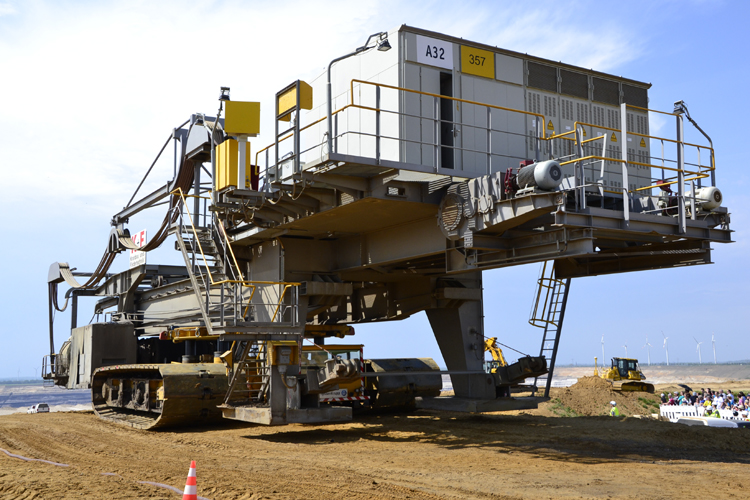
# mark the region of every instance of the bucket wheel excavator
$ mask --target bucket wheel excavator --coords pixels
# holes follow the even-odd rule
[[[172,180],[145,196],[134,193],[124,209],[113,215],[103,257],[93,271],[82,272],[61,261],[51,264],[48,275],[50,355],[44,357],[43,378],[66,388],[91,388],[94,410],[104,419],[143,429],[229,418],[270,425],[350,420],[352,407],[334,404],[335,395],[370,387],[378,393],[370,400],[469,411],[535,407],[540,399],[508,399],[510,388],[528,378],[545,379],[548,394],[569,283],[572,278],[711,263],[711,244],[730,242],[729,213],[716,186],[713,148],[708,165],[685,163],[682,118],[692,120],[681,100],[671,115],[677,121],[676,159],[651,163],[648,129],[647,84],[498,49],[497,65],[520,75],[512,84],[495,77],[502,73],[457,66],[447,73],[409,49],[424,38],[456,54],[478,50],[461,39],[402,25],[395,33],[377,33],[349,56],[362,59],[335,110],[329,65],[327,84],[295,81],[274,96],[274,143],[251,154],[249,139],[260,131],[260,103],[231,100],[229,88],[222,87],[215,117],[197,112],[173,129],[157,158],[172,144],[175,152]],[[494,342],[485,344],[482,271],[543,261],[550,263],[540,283],[551,290],[531,320],[546,328],[539,355],[508,364]],[[355,333],[351,325],[400,320],[425,311],[447,369],[438,370],[434,360],[362,360],[359,355],[315,357],[309,346],[321,346]],[[539,105],[539,85],[554,95],[561,80],[563,89],[582,89],[580,107],[606,109],[610,122],[586,123],[584,114],[574,122],[572,103],[560,117]],[[126,228],[133,217],[145,210],[165,210],[162,222],[149,238]],[[54,312],[71,308],[70,338],[55,353]],[[94,312],[106,320],[78,326],[78,302],[81,297],[95,297]],[[146,263],[147,254],[172,241],[180,264]],[[442,374],[450,374],[455,397],[439,398]],[[366,76],[382,57],[392,58],[392,71]],[[509,98],[507,105],[494,105],[496,93],[482,100],[482,84]],[[115,257],[129,254],[129,269],[114,272]],[[497,358],[488,372],[484,366],[485,348]],[[339,81],[352,68],[336,60]],[[601,98],[585,89],[615,89]],[[480,60],[496,64],[488,46]],[[651,184],[656,169],[663,169],[658,184]]]

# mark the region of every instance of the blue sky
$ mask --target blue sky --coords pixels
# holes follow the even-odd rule
[[[573,280],[558,363],[586,363],[601,355],[600,337],[604,335],[607,356],[628,354],[646,360],[645,341],[650,338],[652,362],[664,361],[661,331],[669,337],[670,362],[697,362],[695,338],[702,342],[703,360],[710,360],[710,334],[715,332],[718,361],[749,359],[748,318],[747,222],[749,181],[745,146],[749,44],[744,33],[750,9],[745,2],[702,1],[558,2],[411,2],[384,1],[363,3],[298,1],[258,2],[106,2],[0,0],[0,156],[3,160],[0,228],[6,237],[2,257],[0,377],[34,376],[47,349],[46,272],[52,261],[66,261],[80,269],[94,269],[105,246],[111,215],[123,207],[171,129],[194,112],[214,113],[219,86],[230,85],[234,99],[262,101],[264,133],[252,143],[255,150],[272,141],[271,100],[276,91],[297,78],[313,80],[330,60],[362,44],[369,34],[406,24],[652,83],[650,107],[670,111],[674,100],[685,99],[692,115],[715,142],[718,183],[732,212],[735,244],[714,246],[714,265]],[[538,269],[537,265],[487,272],[485,276],[485,333],[523,352],[537,354],[542,332],[527,324]],[[365,343],[367,357],[430,356],[442,361],[424,313],[402,322],[358,327],[357,341]],[[172,165],[161,162],[142,192],[147,192],[169,179]],[[56,316],[57,347],[67,338],[68,313]],[[155,228],[156,217],[143,216],[130,223],[131,230]],[[149,257],[149,262],[177,261],[174,252],[166,248]],[[673,122],[652,121],[652,131],[672,135]],[[78,322],[87,323],[92,309],[83,304]],[[127,266],[121,256],[116,269]],[[691,130],[687,139],[700,140]]]

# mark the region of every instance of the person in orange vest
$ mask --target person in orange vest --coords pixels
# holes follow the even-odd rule
[[[611,416],[615,416],[619,417],[620,415],[619,409],[617,408],[615,400],[610,402],[611,407],[609,415]]]

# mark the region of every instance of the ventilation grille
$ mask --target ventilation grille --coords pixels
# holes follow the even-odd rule
[[[343,206],[353,202],[354,200],[353,196],[349,194],[344,192],[340,192],[339,195],[339,204]]]
[[[557,68],[530,62],[528,62],[528,86],[556,93],[558,91],[557,86]]]
[[[584,103],[576,103],[576,120],[580,122],[591,123],[589,113],[589,108],[588,104]]]
[[[544,110],[543,114],[544,114],[546,118],[556,118],[557,104],[557,97],[544,95]]]
[[[575,121],[573,101],[565,99],[561,99],[561,117],[566,120]]]
[[[593,98],[594,101],[615,105],[620,105],[619,96],[619,85],[617,82],[593,77],[593,83],[594,87]]]
[[[459,225],[463,209],[462,204],[458,201],[458,197],[453,196],[448,198],[447,198],[441,211],[441,220],[446,231],[453,231]]]
[[[593,124],[600,126],[606,126],[605,121],[605,108],[598,106],[593,106]]]
[[[608,145],[606,149],[606,157],[615,160],[621,159],[621,147],[616,145]],[[612,165],[620,165],[620,162],[617,161],[607,160],[606,163]]]
[[[621,129],[620,116],[620,110],[607,109],[607,122],[605,126],[615,129]]]
[[[569,71],[562,69],[560,70],[561,82],[561,93],[577,97],[584,99],[588,99],[588,76],[584,74]]]
[[[541,107],[541,95],[533,92],[528,92],[528,111],[535,113],[542,114]]]
[[[649,134],[648,127],[648,117],[639,115],[636,115],[636,132],[642,134],[647,135]]]
[[[623,84],[622,86],[624,102],[631,105],[646,108],[648,107],[648,100],[647,89],[643,88],[636,87],[629,85]]]
[[[403,187],[389,186],[387,188],[387,193],[385,193],[389,196],[397,196],[401,197],[405,196],[405,188]]]

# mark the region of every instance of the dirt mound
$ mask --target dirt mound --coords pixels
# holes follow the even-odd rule
[[[616,401],[621,414],[627,416],[658,413],[659,399],[658,395],[639,392],[624,392],[614,391],[610,383],[596,376],[580,377],[577,383],[568,388],[555,392],[551,401],[547,403],[549,411],[555,414],[567,416],[593,416],[608,415],[611,401]]]

